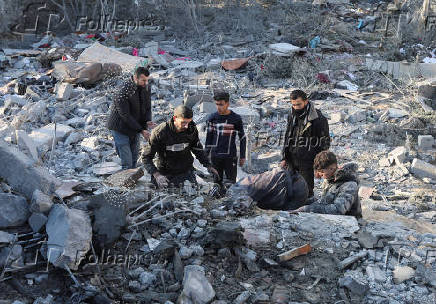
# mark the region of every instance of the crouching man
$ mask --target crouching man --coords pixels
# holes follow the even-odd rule
[[[211,165],[207,157],[199,140],[198,131],[194,122],[192,121],[193,113],[191,109],[182,105],[175,108],[174,115],[169,121],[160,124],[152,131],[151,135],[142,155],[142,159],[146,170],[152,177],[152,182],[160,188],[164,188],[170,185],[179,186],[186,180],[196,184],[196,179],[193,170],[193,157],[191,151],[204,167],[208,168],[209,172],[215,175],[219,174]],[[157,153],[156,164],[152,161]]]
[[[290,212],[292,213],[303,212],[309,212],[326,214],[349,215],[361,217],[361,206],[358,196],[359,184],[356,172],[358,166],[353,163],[349,163],[342,166],[338,167],[336,155],[329,151],[322,151],[314,158],[314,164],[315,176],[324,178],[323,189],[321,198],[308,205],[304,206]]]

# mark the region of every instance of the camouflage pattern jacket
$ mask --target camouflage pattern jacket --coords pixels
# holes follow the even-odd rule
[[[357,164],[353,163],[349,163],[337,169],[333,180],[325,180],[323,186],[323,192],[320,199],[309,205],[305,206],[304,211],[325,214],[350,215],[358,217],[361,217],[361,207],[358,195],[359,183],[356,172],[357,168]]]

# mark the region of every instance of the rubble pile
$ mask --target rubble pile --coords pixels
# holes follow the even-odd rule
[[[435,186],[436,182],[435,81],[434,45],[408,41],[405,34],[392,55],[392,42],[377,29],[383,11],[402,10],[390,2],[377,6],[361,1],[351,4],[346,1],[301,1],[290,14],[296,18],[307,17],[300,23],[270,24],[265,32],[237,37],[229,34],[208,42],[203,39],[177,40],[168,29],[150,37],[145,33],[120,34],[115,42],[108,34],[70,34],[64,37],[45,36],[29,49],[0,48],[0,269],[1,303],[212,303],[216,304],[233,303],[435,303]],[[291,89],[300,88],[310,92],[310,99],[328,118],[333,151],[342,162],[358,162],[363,218],[305,213],[296,214],[263,210],[241,197],[213,198],[207,194],[214,185],[209,174],[195,161],[198,187],[186,181],[183,188],[158,191],[151,188],[150,175],[140,168],[123,171],[106,123],[114,92],[138,65],[150,67],[152,83],[153,122],[159,123],[168,119],[179,104],[192,106],[201,141],[205,141],[205,123],[207,115],[216,111],[212,96],[215,89],[224,88],[230,92],[232,110],[243,118],[248,139],[246,165],[238,170],[238,178],[272,169],[280,163]],[[306,38],[298,28],[304,25],[311,29],[309,14],[297,14],[315,5],[311,12],[323,25]],[[287,0],[275,4],[289,9]],[[401,59],[417,64],[402,64]],[[320,193],[318,180],[315,193]]]

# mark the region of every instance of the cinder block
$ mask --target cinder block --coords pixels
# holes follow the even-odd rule
[[[435,140],[434,139],[432,135],[419,135],[418,138],[418,147],[423,150],[432,149]]]
[[[415,158],[412,163],[411,168],[411,172],[415,175],[421,178],[423,178],[427,177],[436,180],[436,166],[433,165],[416,158]]]

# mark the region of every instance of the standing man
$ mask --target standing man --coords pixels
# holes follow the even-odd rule
[[[217,175],[217,171],[212,167],[204,151],[199,139],[198,131],[195,124],[192,120],[193,116],[192,110],[184,105],[180,105],[174,110],[174,115],[169,121],[161,123],[153,130],[143,153],[142,158],[146,170],[152,177],[152,182],[160,188],[164,188],[171,184],[178,186],[188,180],[193,183],[197,183],[193,170],[193,153],[203,166],[207,168],[210,173]],[[155,163],[152,161],[157,153],[157,158]]]
[[[282,157],[281,166],[298,171],[304,178],[308,186],[309,194],[309,198],[313,197],[314,179],[314,168],[313,168],[315,156],[320,152],[324,150],[328,150],[330,146],[329,128],[327,119],[323,115],[320,110],[316,109],[313,103],[309,101],[305,92],[301,90],[293,90],[290,95],[292,107],[288,115],[284,147],[282,151]]]
[[[139,138],[141,134],[147,141],[150,136],[148,129],[153,127],[151,108],[151,88],[149,84],[149,70],[143,67],[138,67],[133,76],[123,82],[120,90],[115,94],[113,104],[107,125],[113,136],[115,143],[116,151],[121,160],[122,169],[136,168],[140,145]]]
[[[214,100],[218,111],[209,116],[207,120],[207,133],[205,147],[206,154],[210,155],[212,164],[219,174],[220,182],[222,182],[225,174],[226,178],[234,183],[236,182],[237,172],[237,166],[238,160],[235,140],[237,134],[240,142],[239,166],[243,166],[245,162],[246,142],[241,116],[229,110],[229,92],[219,91],[214,94]]]

